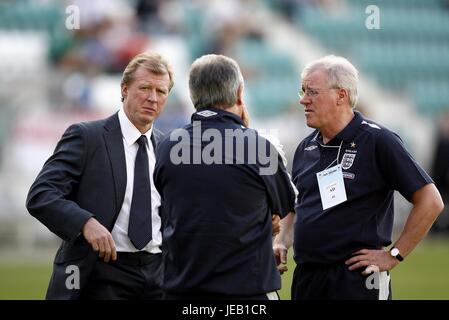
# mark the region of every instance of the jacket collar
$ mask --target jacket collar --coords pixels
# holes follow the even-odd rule
[[[207,108],[205,109],[201,109],[201,110],[194,113],[191,118],[191,121],[204,121],[215,120],[219,119],[221,120],[230,121],[241,125],[245,125],[244,124],[242,120],[239,116],[235,114],[221,109],[213,108]]]

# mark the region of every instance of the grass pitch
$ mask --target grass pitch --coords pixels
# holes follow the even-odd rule
[[[392,272],[392,280],[393,300],[411,299],[415,300],[449,300],[449,237],[444,238],[429,238],[424,242],[402,263],[397,266]],[[50,257],[46,262],[23,261],[19,262],[0,260],[0,300],[30,299],[35,300],[44,298],[52,268],[52,261]],[[283,286],[279,293],[282,300],[290,300],[290,293],[291,279],[295,265],[291,257],[288,262],[289,270],[282,277]]]

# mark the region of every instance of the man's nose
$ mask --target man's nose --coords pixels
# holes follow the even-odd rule
[[[147,100],[151,102],[157,102],[157,95],[156,90],[150,90],[148,94]]]
[[[306,96],[308,95],[305,95],[301,97],[299,101],[300,104],[305,106],[306,104],[310,103],[310,99]]]

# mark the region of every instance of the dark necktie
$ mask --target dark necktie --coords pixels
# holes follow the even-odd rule
[[[133,193],[129,219],[128,236],[135,247],[140,250],[147,245],[152,238],[151,204],[151,188],[149,176],[149,165],[146,147],[147,138],[143,135],[141,135],[137,142],[139,146],[135,161],[134,176]]]

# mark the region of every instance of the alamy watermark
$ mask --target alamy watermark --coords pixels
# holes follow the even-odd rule
[[[368,29],[375,29],[377,30],[381,28],[380,25],[380,10],[378,6],[374,5],[368,5],[365,10],[365,12],[368,16],[365,20],[365,27]]]
[[[69,30],[79,30],[80,28],[80,10],[78,6],[74,5],[70,5],[66,7],[65,12],[67,15],[65,22],[65,27]]]
[[[80,271],[78,266],[74,265],[68,265],[66,268],[65,273],[69,275],[66,279],[65,284],[66,288],[69,290],[76,290],[80,289]]]
[[[372,273],[367,277],[365,281],[365,285],[367,289],[372,290],[374,289],[379,290],[380,286],[380,270],[378,266],[374,265],[371,265],[366,268],[367,273],[368,271]]]
[[[255,130],[229,129],[224,129],[224,138],[222,131],[214,128],[209,128],[203,131],[201,128],[201,121],[193,121],[193,127],[192,134],[187,130],[180,128],[171,132],[169,141],[178,142],[173,145],[170,151],[170,160],[173,165],[188,164],[204,164],[208,165],[215,164],[258,164],[260,175],[271,175],[275,174],[278,168],[278,153],[275,147],[264,138],[257,134]],[[270,133],[274,132],[270,129]]]

